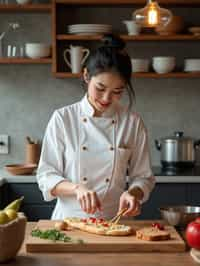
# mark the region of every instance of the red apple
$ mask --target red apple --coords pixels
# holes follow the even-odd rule
[[[199,217],[195,219],[196,220],[192,222],[187,225],[186,232],[186,239],[189,246],[196,249],[200,249],[200,217]]]

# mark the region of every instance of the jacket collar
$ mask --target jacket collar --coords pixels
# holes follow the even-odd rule
[[[90,117],[94,116],[95,111],[93,106],[92,106],[88,100],[88,97],[86,93],[85,95],[81,101],[80,103],[81,105],[81,113],[85,115]],[[101,117],[106,117],[110,118],[113,117],[116,113],[118,108],[118,104],[114,103],[116,104],[112,104],[105,112],[103,112]]]

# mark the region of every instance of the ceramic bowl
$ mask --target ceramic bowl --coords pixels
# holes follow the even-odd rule
[[[163,35],[171,35],[179,33],[184,29],[184,22],[182,17],[180,16],[173,16],[171,20],[168,24],[164,26],[159,26],[155,28],[157,29],[155,29],[158,34]]]
[[[193,59],[185,59],[184,62],[184,71],[189,72],[199,72],[200,70],[200,60],[199,58],[195,58]]]
[[[200,217],[200,206],[192,206],[183,205],[179,206],[169,206],[161,207],[160,209],[161,217],[169,224],[173,226],[186,227],[188,223],[194,220],[195,218]]]
[[[153,62],[152,64],[153,68],[155,71],[156,72],[160,74],[168,73],[173,71],[175,67],[175,57],[153,57]]]
[[[5,168],[8,172],[14,175],[21,175],[32,174],[35,169],[37,168],[37,164],[9,164],[11,165],[6,165]]]
[[[200,35],[200,27],[196,26],[194,27],[190,27],[188,30],[189,32],[197,36]]]
[[[136,58],[132,58],[131,60],[132,68],[132,72],[148,72],[149,70],[149,60],[147,59]]]
[[[16,0],[17,3],[21,5],[26,4],[28,4],[32,2],[32,0]]]
[[[25,46],[25,52],[26,56],[32,58],[32,59],[43,58],[50,56],[50,45],[43,43],[26,43]]]
[[[25,235],[25,231],[27,220],[23,213],[18,213],[18,218],[5,224],[0,225],[0,263],[2,262],[6,262],[16,256],[23,242]]]

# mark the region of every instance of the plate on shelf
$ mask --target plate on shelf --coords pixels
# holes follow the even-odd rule
[[[111,25],[97,24],[76,24],[74,25],[68,25],[68,33],[75,34],[85,34],[83,35],[90,34],[107,33],[113,32],[112,31],[112,27]]]

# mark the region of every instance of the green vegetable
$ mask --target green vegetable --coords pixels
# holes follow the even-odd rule
[[[31,235],[34,237],[38,237],[42,239],[48,239],[54,241],[72,242],[75,241],[72,238],[61,232],[59,230],[53,229],[46,230],[34,229],[33,231],[32,229]],[[76,241],[79,243],[83,244],[85,242],[81,239],[77,239]]]

